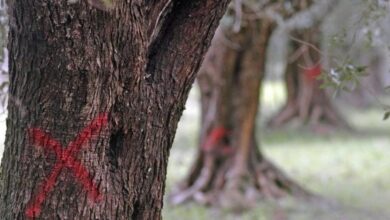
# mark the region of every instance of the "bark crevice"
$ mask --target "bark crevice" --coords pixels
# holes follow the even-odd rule
[[[116,168],[118,168],[118,160],[121,155],[122,151],[123,153],[124,141],[124,133],[122,129],[119,129],[121,130],[112,133],[110,137],[109,144],[109,150],[108,154],[109,160],[112,166],[113,166]]]

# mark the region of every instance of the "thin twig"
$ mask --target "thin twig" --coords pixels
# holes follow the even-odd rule
[[[318,47],[313,44],[303,40],[297,38],[291,35],[288,35],[289,38],[292,39],[292,40],[305,45],[308,46],[313,49],[321,55],[321,56],[325,56],[325,55]]]

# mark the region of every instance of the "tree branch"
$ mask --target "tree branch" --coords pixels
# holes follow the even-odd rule
[[[289,19],[285,20],[283,16],[274,11],[268,10],[267,14],[278,23],[280,29],[288,32],[292,30],[307,29],[319,24],[328,13],[333,10],[334,7],[337,6],[338,0],[321,0],[314,3],[307,9],[297,13]]]

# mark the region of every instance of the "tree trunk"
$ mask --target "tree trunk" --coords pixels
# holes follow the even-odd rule
[[[270,127],[279,127],[297,118],[301,125],[308,124],[321,131],[336,127],[341,128],[348,128],[348,124],[344,120],[333,105],[326,91],[320,87],[322,82],[317,78],[321,73],[321,60],[320,51],[319,30],[314,29],[304,31],[300,33],[295,33],[294,38],[300,40],[300,43],[295,40],[291,43],[292,54],[289,58],[284,78],[287,91],[287,100],[285,105],[269,122]]]
[[[260,85],[264,74],[266,53],[267,46],[273,26],[271,22],[265,21],[246,23],[241,29],[239,33],[233,33],[221,27],[218,29],[199,74],[198,81],[201,92],[202,115],[201,122],[202,122],[198,155],[188,176],[172,196],[173,203],[180,203],[191,200],[207,204],[227,206],[237,208],[247,208],[246,205],[252,205],[260,196],[273,197],[279,197],[287,194],[302,195],[308,195],[304,190],[288,178],[276,167],[262,155],[257,146],[255,138],[256,115],[258,110]]]
[[[66,1],[35,0],[31,1],[8,1],[10,16],[9,48],[10,54],[10,91],[5,148],[1,170],[0,203],[0,215],[2,219],[161,219],[161,213],[168,156],[179,120],[191,85],[219,21],[227,6],[227,0],[217,0],[115,1],[112,8],[98,7],[106,10],[95,9],[84,0],[73,4]]]

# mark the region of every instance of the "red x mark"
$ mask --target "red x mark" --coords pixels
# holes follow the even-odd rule
[[[54,187],[57,178],[61,172],[62,169],[66,167],[72,170],[75,176],[83,186],[88,193],[88,195],[92,200],[96,202],[100,200],[101,196],[98,189],[94,184],[87,170],[75,157],[79,150],[95,135],[100,131],[103,126],[107,124],[108,120],[108,114],[102,114],[90,122],[91,123],[81,131],[74,140],[69,143],[66,149],[56,140],[51,137],[50,135],[37,128],[33,128],[29,129],[29,135],[34,146],[41,146],[55,153],[57,159],[52,171],[46,180],[42,184],[39,189],[39,192],[27,208],[26,213],[27,216],[33,218],[39,216],[41,210],[41,206],[48,194]]]
[[[224,138],[228,137],[229,133],[229,132],[226,128],[222,127],[217,127],[212,130],[211,131],[207,137],[205,142],[203,146],[202,144],[202,149],[207,152],[218,151],[218,152],[223,154],[224,155],[228,155],[232,153],[234,149],[231,146],[227,145],[220,146],[221,142]]]

